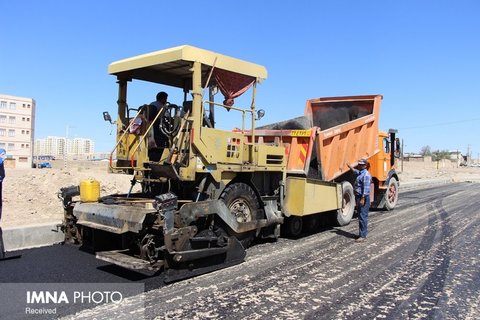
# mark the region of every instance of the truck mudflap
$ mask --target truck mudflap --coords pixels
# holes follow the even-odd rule
[[[165,260],[152,262],[129,255],[128,250],[118,250],[98,252],[96,254],[97,259],[110,263],[135,271],[149,271],[158,272],[165,268],[164,283],[170,283],[189,278],[242,263],[246,255],[246,251],[238,240],[233,236],[228,238],[226,246],[182,251],[173,251],[165,250]]]
[[[101,203],[84,203],[80,202],[75,204],[73,211],[73,215],[78,219],[77,224],[117,234],[122,234],[128,232],[138,233],[142,229],[144,220],[147,214],[156,212],[156,210],[152,208],[142,208],[129,204],[117,204],[113,205]]]

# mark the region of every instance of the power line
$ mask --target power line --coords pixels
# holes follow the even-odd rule
[[[423,128],[435,127],[449,125],[458,124],[463,123],[476,121],[480,121],[480,118],[475,118],[471,119],[460,120],[448,122],[434,124],[419,126],[409,127],[399,128],[398,130],[420,129]]]

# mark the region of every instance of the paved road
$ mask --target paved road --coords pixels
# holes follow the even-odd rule
[[[128,317],[124,310],[142,312],[146,318],[191,319],[299,319],[476,319],[480,316],[480,210],[480,184],[460,183],[403,193],[394,212],[375,212],[371,214],[369,239],[364,243],[354,243],[353,238],[357,231],[357,221],[346,227],[325,230],[319,233],[298,239],[281,239],[277,242],[259,244],[249,249],[246,260],[243,264],[167,286],[162,286],[160,278],[143,278],[130,273],[128,278],[119,277],[118,270],[95,261],[92,257],[68,247],[58,246],[27,251],[21,259],[9,261],[8,267],[17,268],[11,275],[0,274],[0,282],[32,281],[103,282],[144,282],[148,291],[143,297],[133,297],[120,308],[99,307],[76,315],[76,319]],[[35,266],[29,259],[30,254],[36,256]]]

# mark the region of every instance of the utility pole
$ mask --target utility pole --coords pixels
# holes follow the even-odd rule
[[[403,174],[404,168],[404,141],[402,137],[401,157],[401,171]]]
[[[456,167],[458,168],[461,160],[460,161],[460,156],[458,148],[457,147],[456,155],[457,153],[457,158],[456,165],[457,163]]]
[[[63,152],[64,168],[66,171],[67,167],[67,149],[68,131],[68,126],[69,128],[68,124],[66,127],[65,136],[64,144],[63,148]]]
[[[66,126],[65,138],[64,149],[64,167],[65,171],[67,169],[68,151],[68,144],[69,128],[74,128],[73,126],[67,125]]]
[[[470,144],[468,144],[467,147],[467,155],[466,164],[468,165],[470,161],[471,156],[470,153]]]

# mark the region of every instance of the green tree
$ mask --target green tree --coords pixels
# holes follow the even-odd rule
[[[432,153],[432,160],[434,161],[438,161],[444,159],[450,159],[450,152],[447,150],[437,150]]]
[[[423,156],[431,156],[432,154],[430,146],[426,145],[428,146],[423,146],[421,149],[420,154]]]

